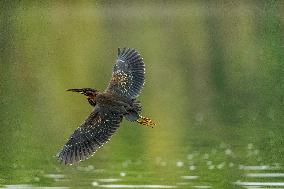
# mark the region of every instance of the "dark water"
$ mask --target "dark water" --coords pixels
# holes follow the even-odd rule
[[[284,103],[284,59],[283,52],[284,6],[281,1],[239,1],[216,2],[198,1],[146,1],[132,2],[124,1],[102,2],[17,2],[1,1],[0,53],[0,188],[217,188],[246,188],[250,189],[271,188],[284,188],[284,129],[283,125]],[[116,56],[117,47],[135,47],[143,55],[146,65],[146,83],[140,98],[143,104],[143,115],[151,117],[158,125],[153,129],[124,121],[118,131],[107,144],[88,160],[72,166],[60,165],[56,160],[55,155],[70,135],[92,110],[83,97],[65,92],[66,88],[93,87],[103,91],[111,75],[111,68]]]

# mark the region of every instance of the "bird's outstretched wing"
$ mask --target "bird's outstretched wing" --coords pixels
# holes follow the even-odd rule
[[[112,77],[106,90],[106,92],[111,92],[123,97],[130,98],[132,99],[137,97],[139,94],[144,84],[145,65],[144,64],[143,59],[140,55],[135,49],[131,48],[118,48],[118,56],[116,62],[113,67],[113,70]]]
[[[98,106],[96,106],[93,111],[83,123],[74,132],[70,137],[67,142],[64,146],[62,150],[57,154],[59,161],[65,164],[72,164],[79,161],[86,159],[92,155],[99,148],[110,139],[110,138],[117,129],[123,117],[118,112],[114,112]]]

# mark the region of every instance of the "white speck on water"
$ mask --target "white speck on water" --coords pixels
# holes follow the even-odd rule
[[[215,165],[210,165],[208,168],[208,169],[213,170],[215,167]]]
[[[96,181],[103,182],[117,182],[123,180],[121,179],[112,178],[109,178],[105,179],[99,179]]]
[[[244,182],[239,181],[235,182],[236,185],[245,186],[258,186],[256,187],[265,186],[269,186],[267,187],[276,186],[284,186],[284,182]]]
[[[124,168],[128,167],[128,166],[131,162],[131,160],[127,160],[122,163],[122,167]]]
[[[92,186],[98,186],[99,184],[99,183],[94,181],[93,183],[92,181]]]
[[[11,189],[32,189],[30,188],[39,189],[44,189],[42,188],[47,189],[68,189],[68,187],[37,187],[32,185],[24,184],[20,184],[18,185],[4,185],[4,188]]]
[[[249,151],[250,150],[253,149],[253,144],[251,143],[249,143],[247,147]]]
[[[192,179],[197,179],[199,177],[197,176],[181,176],[181,178],[185,179],[194,180]]]
[[[244,170],[276,170],[281,168],[279,167],[271,166],[267,165],[253,166],[239,165],[239,169]]]
[[[185,164],[181,161],[177,161],[176,164],[177,167],[183,167],[184,165]]]
[[[205,189],[208,188],[213,188],[210,186],[192,186],[195,188]]]
[[[13,163],[12,166],[13,168],[17,168],[19,166],[15,163]]]
[[[225,164],[225,162],[220,163],[222,164],[217,165],[217,168],[220,169],[224,168]]]
[[[61,174],[45,174],[47,175],[43,175],[48,178],[52,178],[56,180],[65,178],[65,175]]]
[[[95,169],[94,168],[94,166],[92,165],[88,165],[88,169],[91,170]]]
[[[265,178],[276,177],[274,178],[279,177],[284,177],[284,173],[249,173],[245,175],[248,177],[254,177]]]
[[[276,168],[280,169],[280,163],[273,163],[272,165]]]
[[[39,182],[40,180],[40,178],[38,177],[34,177],[34,179],[32,179],[36,182]]]
[[[197,168],[193,165],[192,165],[188,167],[190,168],[188,169],[192,170],[195,170]]]
[[[175,184],[180,185],[184,185],[182,186],[186,185],[189,185],[191,183],[187,182],[179,182]]]
[[[205,153],[207,154],[204,154],[203,159],[208,159],[209,158],[209,154]]]
[[[228,148],[228,149],[225,150],[225,154],[227,155],[231,155],[232,154],[232,150]]]
[[[207,161],[207,165],[209,166],[212,165],[212,161]]]
[[[230,162],[229,165],[229,167],[233,167],[234,165],[234,163]]]
[[[94,166],[93,165],[89,165],[87,166],[83,167],[85,166],[79,166],[78,165],[77,170],[81,171],[85,171],[88,172],[94,170]]]
[[[116,185],[111,184],[109,185],[99,185],[99,187],[106,188],[175,188],[178,186],[164,185],[121,185],[123,184],[119,185],[118,184]]]
[[[189,154],[187,157],[187,159],[191,160],[192,158],[193,160],[194,156],[193,154]]]

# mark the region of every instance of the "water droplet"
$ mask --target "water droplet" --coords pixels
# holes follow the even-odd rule
[[[94,182],[96,181],[92,182],[93,187],[94,186],[98,186],[99,185],[98,182]]]
[[[126,173],[124,172],[120,172],[120,176],[122,177],[126,176]]]
[[[232,154],[232,150],[228,148],[228,149],[225,150],[225,154],[227,155],[231,155]]]

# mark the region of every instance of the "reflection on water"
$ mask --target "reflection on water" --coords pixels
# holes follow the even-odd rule
[[[4,188],[7,189],[67,189],[70,187],[38,187],[30,185],[6,185],[3,187],[0,187],[4,189]]]
[[[106,188],[176,188],[176,186],[160,185],[113,185],[109,184],[111,185],[98,185],[99,187]]]
[[[278,164],[275,166],[262,165],[260,166],[248,166],[240,165],[239,168],[245,170],[276,170],[280,169],[279,164]]]
[[[196,151],[185,156],[176,161],[171,161],[164,157],[155,157],[155,169],[159,168],[162,174],[153,176],[150,172],[141,170],[141,171],[134,171],[128,167],[136,166],[138,170],[142,168],[145,164],[150,163],[146,160],[124,160],[115,164],[112,163],[111,166],[117,166],[116,172],[109,172],[112,170],[96,169],[94,166],[86,164],[85,166],[81,164],[71,168],[79,172],[80,177],[84,179],[80,186],[98,188],[202,188],[217,188],[213,183],[211,175],[224,175],[229,172],[236,172],[240,171],[239,176],[235,179],[228,183],[231,188],[247,188],[251,189],[256,188],[268,188],[266,187],[280,188],[284,186],[283,178],[284,176],[283,169],[278,162],[271,165],[266,164],[262,161],[262,165],[252,165],[238,164],[236,157],[240,157],[234,148],[228,149],[226,144],[222,143],[219,147],[208,152],[204,152]],[[68,188],[63,185],[70,185],[67,183],[72,183],[73,176],[69,174],[67,175],[59,173],[50,173],[42,175],[38,175],[38,183],[42,179],[47,178],[52,180],[49,187],[44,186],[26,185],[5,185],[1,188],[53,188],[57,189]],[[223,158],[218,157],[220,153],[224,154]],[[62,172],[61,168],[57,167],[57,171]],[[167,171],[174,170],[174,175]],[[161,162],[167,161],[166,165]],[[258,155],[262,154],[260,149]],[[232,159],[227,157],[234,157]]]
[[[245,186],[258,186],[256,187],[261,188],[262,186],[267,187],[283,186],[284,186],[284,182],[236,182],[237,185]],[[247,187],[249,188],[251,187]]]
[[[0,188],[214,188],[218,189],[255,188],[284,188],[284,158],[283,76],[284,64],[283,49],[284,7],[282,1],[198,1],[78,1],[70,3],[66,1],[1,1],[0,14]],[[65,88],[92,87],[103,90],[110,78],[112,65],[116,56],[116,48],[125,46],[135,48],[143,55],[146,65],[146,82],[142,95],[138,98],[143,102],[144,113],[155,120],[158,124],[153,130],[124,121],[112,139],[91,158],[73,166],[59,165],[54,156],[66,141],[70,134],[92,110],[83,97],[65,93]]]
[[[65,175],[59,174],[48,174],[44,175],[45,177],[54,179],[54,181],[59,181],[66,180],[66,179]]]
[[[245,177],[249,178],[253,178],[253,180],[251,181],[239,181],[235,182],[236,185],[243,186],[250,189],[257,188],[264,188],[271,187],[276,188],[284,186],[284,182],[280,182],[276,180],[282,180],[281,177],[284,177],[284,173],[278,172],[284,170],[278,165],[280,164],[276,164],[276,166],[270,166],[266,165],[258,166],[245,166],[241,165],[239,168],[246,171],[250,171],[250,172],[245,174]],[[275,171],[273,172],[265,172],[267,171]],[[269,179],[273,180],[275,181],[269,181]],[[261,172],[255,172],[257,171],[263,171]]]
[[[96,181],[100,182],[104,182],[102,183],[107,182],[117,182],[122,180],[122,179],[108,178],[106,179],[99,179]],[[94,184],[93,183],[93,185],[94,185]]]
[[[249,173],[245,175],[248,177],[264,177],[262,178],[269,177],[284,177],[284,173]]]
[[[199,176],[181,176],[181,178],[186,179],[191,179],[189,180],[195,179],[199,178],[197,177]]]

